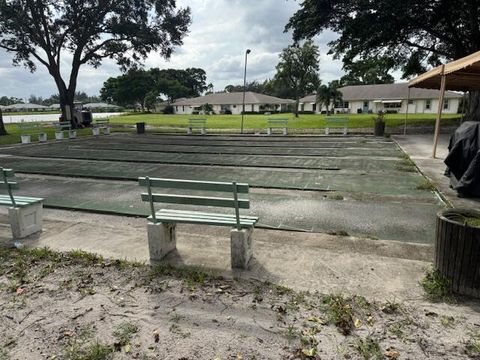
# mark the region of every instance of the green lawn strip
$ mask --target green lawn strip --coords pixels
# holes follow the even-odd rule
[[[16,124],[5,124],[8,135],[4,136],[0,136],[0,145],[8,145],[12,144],[21,143],[20,135],[25,133],[18,129]],[[55,129],[47,124],[41,129],[41,131],[47,133],[48,140],[55,139]],[[77,129],[77,136],[85,136],[92,135],[91,129]],[[28,131],[24,134],[32,134],[32,143],[38,142],[38,133],[41,132],[36,130],[34,131]],[[64,134],[65,138],[69,135]],[[38,122],[35,123],[38,124]]]
[[[241,124],[241,115],[175,115],[153,114],[140,114],[130,113],[110,118],[111,123],[116,124],[133,125],[138,122],[145,122],[151,126],[174,127],[187,127],[190,118],[207,118],[207,128],[216,129],[233,129],[240,128]],[[289,122],[288,127],[294,129],[315,129],[324,128],[326,124],[326,116],[319,114],[307,114],[299,115],[299,118],[295,118],[293,114],[276,114],[272,115],[245,115],[244,120],[244,129],[266,129],[268,118],[288,118]],[[373,128],[375,114],[355,114],[353,115],[346,115],[350,119],[348,128]],[[433,125],[435,121],[435,114],[410,114],[407,123],[409,125]],[[405,114],[387,114],[386,121],[388,127],[403,126],[405,119]],[[444,114],[442,123],[446,125],[453,125],[457,124],[460,117],[458,114]]]

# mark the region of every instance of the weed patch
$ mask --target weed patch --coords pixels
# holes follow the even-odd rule
[[[441,301],[445,301],[449,302],[452,301],[451,283],[450,280],[440,274],[439,271],[432,268],[426,270],[425,276],[420,283],[424,290],[428,299],[436,302]]]

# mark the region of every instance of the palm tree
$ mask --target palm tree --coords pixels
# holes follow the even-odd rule
[[[342,93],[338,89],[338,85],[339,87],[338,81],[333,81],[326,85],[320,85],[317,90],[317,97],[316,99],[319,104],[320,112],[324,105],[327,113],[327,116],[330,115],[330,107],[332,104],[332,111],[335,107],[335,104],[339,103],[342,99]]]

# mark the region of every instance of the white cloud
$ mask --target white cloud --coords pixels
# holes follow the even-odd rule
[[[178,6],[190,6],[192,10],[192,22],[189,33],[184,40],[184,45],[176,50],[169,62],[157,54],[150,54],[145,63],[146,67],[175,68],[200,67],[207,71],[208,81],[213,83],[217,91],[229,84],[241,84],[243,80],[244,55],[247,48],[253,50],[248,59],[248,79],[261,81],[274,75],[279,53],[291,43],[291,35],[283,32],[285,24],[298,7],[298,2],[289,0],[178,0]],[[0,95],[27,97],[31,94],[46,96],[57,92],[53,79],[39,64],[38,71],[33,74],[22,68],[16,68],[11,65],[11,56],[0,50]],[[113,61],[108,60],[104,62],[100,68],[94,69],[87,66],[82,68],[78,82],[78,89],[93,95],[97,94],[103,83],[109,76],[116,76],[121,73]],[[335,37],[335,33],[325,32],[316,38],[316,43],[320,46],[321,54],[320,72],[323,80],[327,82],[341,77],[341,62],[335,61],[326,54],[328,50],[326,44]],[[63,69],[67,69],[69,57],[65,55]]]

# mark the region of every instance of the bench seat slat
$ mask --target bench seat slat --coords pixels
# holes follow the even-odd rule
[[[235,214],[212,213],[207,212],[192,211],[190,212],[199,215],[204,215],[209,216],[207,215],[217,216],[230,217],[235,219],[236,218]],[[165,214],[174,214],[174,215],[179,213],[183,214],[184,213],[188,213],[189,211],[182,210],[168,209],[162,209],[161,211]],[[242,215],[242,218],[255,220],[259,220],[257,216],[254,216]]]
[[[152,198],[153,202],[169,203],[173,204],[194,205],[208,206],[219,207],[226,207],[233,208],[235,207],[234,200],[230,198],[210,197],[198,196],[186,195],[182,195],[160,194],[156,193],[152,194]],[[243,199],[238,199],[238,207],[244,209],[250,209],[250,204],[249,200]],[[142,193],[141,197],[143,201],[150,201],[150,197],[148,193]]]
[[[4,174],[5,172],[6,177],[12,177],[16,174],[15,173],[13,169],[3,169]]]
[[[18,190],[19,188],[18,183],[16,182],[8,182],[8,186],[4,182],[0,182],[0,189],[7,189],[9,187],[10,189],[14,190]]]
[[[237,225],[236,219],[229,216],[220,217],[219,214],[212,214],[208,217],[208,213],[202,213],[205,215],[199,215],[198,213],[186,211],[182,212],[178,210],[176,214],[169,213],[167,209],[162,209],[156,213],[156,219],[161,222],[188,223],[211,225],[224,226],[233,226]],[[246,218],[241,216],[240,219],[240,225],[243,227],[252,227],[257,223],[257,219]],[[151,216],[148,218],[151,222],[153,220]]]
[[[175,217],[180,216],[178,217],[193,218],[201,218],[216,219],[223,220],[227,219],[232,221],[236,221],[236,217],[225,214],[211,213],[201,213],[189,211],[181,211],[171,212],[167,209],[163,209],[157,212],[158,216],[167,217]],[[254,222],[258,221],[258,217],[251,217],[241,216],[242,220]]]
[[[160,178],[150,178],[150,185],[152,188],[154,187],[176,189],[201,190],[209,191],[226,192],[233,193],[233,184],[226,182],[201,181],[189,180],[183,180]],[[249,185],[245,183],[237,183],[237,193],[249,193]],[[139,186],[147,186],[147,181],[145,177],[139,177]]]

